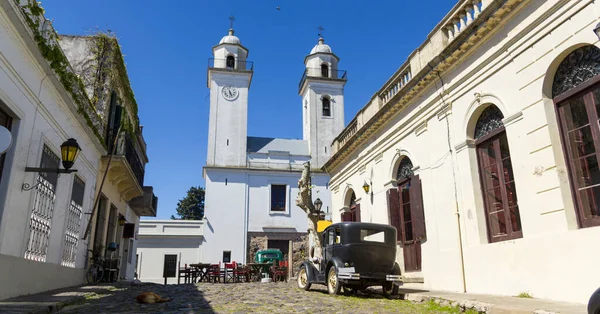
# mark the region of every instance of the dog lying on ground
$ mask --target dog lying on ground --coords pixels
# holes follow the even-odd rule
[[[171,298],[163,298],[157,294],[153,292],[144,292],[137,296],[136,299],[138,303],[147,304],[161,303],[171,301]]]

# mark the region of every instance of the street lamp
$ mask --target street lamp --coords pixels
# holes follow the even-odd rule
[[[363,187],[363,190],[366,191],[364,192],[368,194],[370,189],[370,188],[369,184],[365,181],[362,187]]]
[[[69,170],[74,164],[75,160],[76,160],[81,149],[76,140],[71,137],[61,145],[62,162],[64,169]]]
[[[44,168],[26,167],[24,172],[49,173],[55,173],[59,174],[76,172],[78,169],[71,169],[75,162],[81,149],[76,140],[72,138],[70,138],[61,144],[61,150],[62,162],[64,169],[56,168]],[[28,191],[34,188],[42,182],[39,183],[31,187],[28,183],[24,183],[21,190]]]
[[[126,222],[126,221],[125,217],[121,214],[119,214],[118,222],[120,226],[123,226]]]
[[[320,217],[318,218],[324,217],[324,213],[321,210],[323,203],[320,199],[321,198],[317,198],[314,202],[315,210],[315,212],[311,213],[311,215],[316,216]]]
[[[599,40],[600,40],[600,23],[598,23],[594,29],[594,31]]]

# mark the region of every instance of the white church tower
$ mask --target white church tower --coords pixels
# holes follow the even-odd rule
[[[334,139],[344,128],[344,87],[346,83],[346,71],[338,70],[339,57],[332,53],[330,46],[324,43],[322,36],[304,61],[306,67],[299,86],[299,93],[302,97],[303,113],[303,139],[308,142],[312,168],[321,168],[331,156],[331,145]]]
[[[209,131],[207,155],[207,166],[246,166],[247,130],[248,93],[253,73],[252,63],[246,61],[248,54],[248,49],[241,45],[240,39],[235,35],[232,27],[228,35],[224,36],[219,43],[213,49],[213,56],[210,60],[207,82],[210,92],[210,104]]]

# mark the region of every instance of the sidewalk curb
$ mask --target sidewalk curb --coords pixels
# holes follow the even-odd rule
[[[545,314],[559,314],[559,312],[554,312],[541,309],[537,309],[532,311],[524,310],[517,310],[490,303],[467,300],[452,300],[451,298],[436,296],[424,295],[417,293],[401,293],[402,299],[420,303],[432,301],[442,306],[447,306],[458,307],[462,310],[473,310],[479,313],[493,314],[508,313],[522,313]]]
[[[30,309],[25,313],[32,314],[44,314],[57,312],[67,306],[68,306],[80,303],[87,299],[83,296],[74,296],[70,298],[63,301],[57,302],[49,302],[35,306],[25,304],[30,302],[21,302],[24,303],[21,309],[29,307]],[[23,311],[15,308],[2,309],[2,301],[0,301],[0,311],[8,311],[5,313],[23,313]],[[16,305],[20,302],[15,302]]]

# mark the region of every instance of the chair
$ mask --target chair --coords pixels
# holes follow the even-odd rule
[[[237,263],[235,261],[231,263],[224,263],[225,268],[224,279],[224,283],[230,282],[231,281],[235,281],[235,276],[234,272],[237,267]]]
[[[184,278],[184,283],[189,283],[190,278],[192,274],[192,270],[190,268],[189,270],[186,263],[183,269],[180,266],[180,262],[178,262],[178,272],[177,283],[180,284],[180,281],[182,274]]]
[[[238,282],[249,282],[250,280],[250,269],[246,266],[237,264],[233,274],[234,276]],[[241,280],[242,277],[245,280]]]
[[[208,275],[209,281],[216,282],[220,282],[221,272],[220,267],[221,269],[221,262],[217,263],[219,264],[211,264],[209,267],[208,271]]]
[[[273,266],[271,270],[273,281],[278,281],[278,279],[281,279],[281,281],[287,281],[288,265],[288,261],[279,261],[278,266]]]

